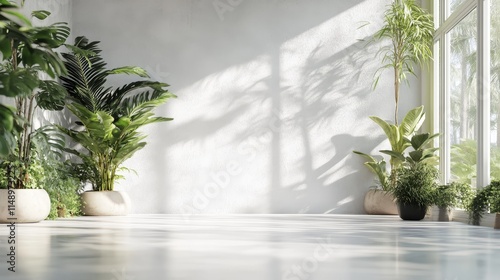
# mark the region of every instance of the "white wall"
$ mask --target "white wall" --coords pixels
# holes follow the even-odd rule
[[[363,167],[363,160],[351,153],[355,149],[370,152],[388,146],[380,129],[368,119],[369,114],[392,120],[393,101],[391,73],[386,73],[376,91],[371,91],[372,75],[381,62],[374,58],[377,49],[357,40],[371,35],[380,27],[383,10],[390,0],[168,0],[133,1],[129,0],[88,0],[73,2],[73,36],[85,35],[92,40],[102,41],[103,54],[110,66],[137,65],[148,69],[154,78],[171,83],[171,90],[180,97],[158,110],[161,115],[175,117],[173,122],[153,125],[146,129],[149,145],[127,162],[127,166],[136,170],[139,175],[129,174],[118,186],[132,196],[133,213],[363,213],[362,203],[364,194],[375,178]],[[420,103],[419,82],[412,81],[413,87],[403,91],[401,114]],[[368,27],[357,29],[365,20],[371,22]]]

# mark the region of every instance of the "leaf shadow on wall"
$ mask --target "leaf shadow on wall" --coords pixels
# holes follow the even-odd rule
[[[372,150],[382,142],[382,138],[373,139],[367,136],[354,136],[337,127],[343,121],[351,122],[361,118],[368,118],[364,110],[348,111],[352,104],[363,104],[362,100],[372,93],[370,88],[373,69],[369,58],[373,55],[366,55],[366,43],[358,42],[338,53],[325,59],[319,57],[318,53],[327,46],[321,43],[310,53],[299,77],[300,81],[298,86],[281,85],[277,77],[267,77],[259,82],[268,84],[268,88],[273,90],[271,95],[262,91],[260,104],[264,104],[268,98],[272,103],[271,110],[266,117],[257,120],[236,140],[241,142],[253,136],[254,131],[264,131],[282,111],[288,111],[286,107],[300,108],[286,116],[282,116],[272,129],[270,175],[270,188],[267,194],[271,213],[351,213],[362,212],[362,197],[367,186],[360,183],[360,171],[365,177],[370,176],[355,157],[351,157],[353,150],[360,148],[364,150]],[[323,130],[331,131],[330,142],[319,144],[315,140],[314,134]],[[302,147],[296,147],[288,141],[291,135],[296,135]],[[300,173],[300,179],[290,182],[285,177],[295,175],[292,173]],[[286,154],[298,153],[302,154],[300,158],[288,159]],[[274,72],[280,72],[280,65],[278,59],[273,67]],[[362,143],[362,147],[356,147],[354,143]],[[291,146],[294,151],[283,151]],[[336,176],[336,172],[342,172],[343,176]],[[318,166],[318,161],[324,162]]]

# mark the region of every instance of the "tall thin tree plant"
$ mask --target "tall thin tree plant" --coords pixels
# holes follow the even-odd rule
[[[434,28],[432,15],[422,8],[412,0],[394,0],[385,13],[384,18],[384,25],[374,36],[375,41],[390,39],[391,43],[380,50],[378,54],[383,56],[382,60],[383,64],[377,71],[373,86],[376,87],[379,81],[382,72],[386,69],[393,69],[394,73],[394,97],[395,101],[394,122],[398,126],[398,115],[400,95],[400,86],[402,82],[408,82],[408,75],[415,75],[415,66],[420,65],[424,65],[428,60],[432,58],[432,47]]]

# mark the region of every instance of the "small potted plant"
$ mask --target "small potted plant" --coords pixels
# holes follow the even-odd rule
[[[411,138],[410,143],[414,150],[409,152],[407,156],[391,152],[393,157],[398,158],[405,163],[397,170],[398,174],[396,186],[393,188],[392,192],[396,199],[398,204],[399,215],[404,220],[420,220],[425,217],[428,207],[432,205],[434,201],[434,195],[437,184],[439,172],[435,166],[437,162],[437,158],[434,153],[438,148],[426,148],[438,134],[423,133],[415,135]]]
[[[400,218],[406,220],[422,220],[426,215],[428,207],[433,204],[435,188],[437,187],[438,171],[434,166],[424,162],[420,162],[412,165],[405,166],[399,169],[398,183],[392,192],[397,199]]]
[[[454,182],[449,184],[439,186],[435,192],[435,204],[438,208],[438,221],[451,221],[453,218],[453,208],[459,207],[465,209],[469,205],[472,200],[474,196],[474,192],[469,184],[457,182]]]
[[[476,225],[480,225],[482,218],[485,213],[496,213],[496,216],[494,228],[496,229],[500,229],[500,219],[499,215],[500,211],[500,181],[492,181],[489,185],[483,188],[478,190],[476,194],[471,201],[467,206],[466,209],[469,214],[469,220],[471,224]]]

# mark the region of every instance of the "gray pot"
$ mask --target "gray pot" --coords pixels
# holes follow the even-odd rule
[[[498,213],[496,213],[495,220],[494,229],[500,229],[500,214]]]
[[[439,207],[438,216],[438,221],[447,222],[449,222],[453,220],[453,209],[450,207]]]

